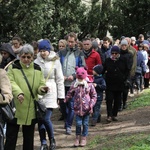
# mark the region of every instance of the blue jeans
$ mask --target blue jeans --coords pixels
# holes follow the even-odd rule
[[[54,109],[48,108],[47,109],[46,114],[43,120],[41,120],[38,122],[38,126],[40,138],[41,144],[46,144],[47,143],[46,136],[46,131],[47,131],[49,139],[50,140],[52,138],[54,138],[54,131],[53,126],[51,120],[52,110]]]
[[[95,121],[97,121],[98,118],[101,113],[100,112],[102,102],[102,98],[103,97],[99,96],[97,97],[97,101],[94,107],[93,108],[93,112],[92,119]]]
[[[87,136],[88,135],[88,131],[89,119],[89,114],[82,116],[76,115],[76,135],[81,135],[81,126],[83,126],[82,135],[83,136]]]
[[[73,98],[66,103],[67,109],[66,107],[67,116],[65,124],[66,129],[67,128],[71,128],[73,122],[74,116],[74,99]]]

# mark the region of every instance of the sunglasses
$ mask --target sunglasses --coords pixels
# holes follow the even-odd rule
[[[113,55],[117,55],[119,53],[110,53]]]
[[[21,58],[25,59],[25,58],[29,59],[33,58],[30,56],[21,56]]]

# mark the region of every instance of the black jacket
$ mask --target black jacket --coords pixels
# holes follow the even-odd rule
[[[104,65],[104,69],[103,71],[105,74],[106,88],[107,90],[116,91],[122,91],[124,89],[125,85],[125,81],[127,80],[128,76],[129,73],[127,72],[129,71],[128,68],[127,63],[125,57],[120,57],[116,60],[112,60],[111,58],[107,58]]]

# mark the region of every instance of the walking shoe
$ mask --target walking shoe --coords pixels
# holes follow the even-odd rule
[[[50,141],[50,145],[49,150],[55,150],[56,146],[56,143],[54,138],[51,138]]]
[[[113,122],[114,121],[118,121],[119,120],[115,117],[112,117]]]
[[[80,135],[77,135],[75,140],[74,147],[78,147],[80,142]]]
[[[80,146],[82,147],[86,146],[86,137],[81,137],[81,141]]]
[[[48,145],[46,144],[42,144],[40,148],[40,150],[48,150]]]
[[[97,121],[97,123],[100,123],[101,121],[101,115],[99,115]]]
[[[93,120],[92,119],[91,126],[96,126],[97,121]]]
[[[127,104],[125,104],[124,106],[123,104],[123,109],[126,109],[127,108]]]
[[[64,118],[62,114],[61,117],[57,120],[60,121],[64,120]]]
[[[111,117],[107,117],[106,121],[109,123],[113,120],[112,119]]]
[[[71,132],[71,128],[67,127],[66,129],[66,133],[67,135],[71,135],[72,131]]]
[[[127,95],[130,97],[134,97],[134,94],[132,93]]]

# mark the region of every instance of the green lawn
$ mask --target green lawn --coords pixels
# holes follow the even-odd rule
[[[150,150],[150,131],[148,132],[140,132],[129,134],[131,133],[119,134],[118,134],[110,136],[96,136],[88,143],[87,147],[83,148],[79,148],[79,150]],[[137,108],[143,107],[150,106],[150,89],[146,89],[138,96],[133,98],[133,100],[131,100],[128,102],[128,106],[127,110],[135,110],[135,112]]]

